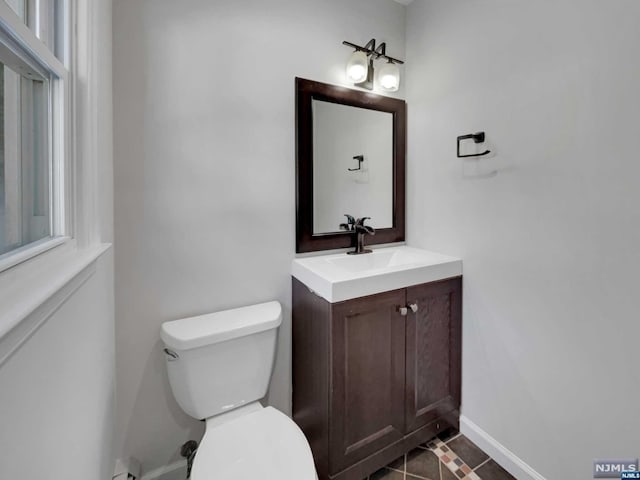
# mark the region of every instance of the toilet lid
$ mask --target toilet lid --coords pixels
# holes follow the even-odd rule
[[[310,447],[301,430],[290,418],[272,407],[267,407],[258,411],[250,413],[224,424],[207,429],[196,454],[193,465],[191,480],[254,480],[258,478],[268,480],[317,480]]]

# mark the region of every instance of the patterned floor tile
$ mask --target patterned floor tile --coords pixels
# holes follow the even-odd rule
[[[445,444],[441,439],[435,439],[431,444],[431,449],[443,464],[443,471],[447,470],[452,474],[454,479],[475,480],[479,480],[473,472],[471,467],[464,462],[450,446],[450,444]]]
[[[394,461],[386,467],[372,474],[367,480],[516,480],[514,478],[474,444],[464,436],[455,432],[435,438]]]
[[[470,468],[475,468],[490,457],[487,454],[481,450],[472,442],[464,436],[460,436],[447,442],[447,446],[457,454]]]
[[[443,464],[441,464],[441,471],[442,473],[441,480],[460,480]]]

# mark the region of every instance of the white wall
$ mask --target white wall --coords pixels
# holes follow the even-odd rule
[[[113,472],[113,433],[115,418],[115,394],[113,255],[107,252],[97,263],[95,272],[0,368],[0,479],[44,479],[103,480],[111,477]],[[97,48],[92,55],[92,86],[80,85],[82,104],[90,100],[97,108],[97,136],[90,141],[97,141],[97,162],[98,168],[96,204],[98,215],[95,228],[101,242],[111,242],[113,228],[112,207],[113,199],[112,176],[111,0],[95,0],[95,21],[90,26]],[[79,121],[87,122],[86,118],[80,117]],[[90,99],[86,95],[96,95]]]
[[[390,0],[315,1],[297,0],[214,2],[207,0],[115,0],[114,8],[115,186],[117,368],[117,454],[138,456],[146,470],[177,460],[179,445],[202,434],[202,424],[186,416],[175,403],[166,376],[159,336],[162,321],[273,299],[279,300],[285,308],[269,402],[287,413],[290,409],[290,264],[295,248],[294,76],[337,84],[344,80],[344,65],[352,52],[341,41],[366,42],[372,37],[387,42],[390,56],[404,57],[404,7]]]
[[[548,479],[590,478],[593,457],[637,457],[640,440],[640,376],[636,354],[639,335],[637,273],[640,269],[640,165],[637,147],[640,64],[637,48],[640,43],[640,4],[633,0],[532,1],[522,0],[419,0],[408,7],[407,45],[408,157],[408,241],[415,245],[459,256],[464,260],[463,414]],[[464,162],[454,157],[456,136],[484,130],[494,158]]]
[[[339,231],[339,225],[347,220],[344,214],[349,214],[357,218],[370,217],[366,224],[376,228],[393,228],[393,117],[391,113],[374,111],[350,106],[313,100],[313,212],[314,234]],[[358,161],[352,158],[357,155],[363,155],[364,160],[357,171],[347,170],[358,168]]]
[[[113,256],[108,254],[98,261],[96,273],[44,323],[36,333],[0,367],[0,471],[0,479],[41,479],[100,480],[111,478],[113,471],[112,443],[115,405],[114,388]]]

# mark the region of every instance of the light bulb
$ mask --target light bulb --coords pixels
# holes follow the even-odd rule
[[[389,62],[380,68],[378,72],[378,82],[382,90],[392,92],[397,91],[399,87],[400,75],[399,69],[397,65],[393,62]]]
[[[355,51],[352,55],[347,65],[346,71],[347,79],[354,84],[361,83],[367,79],[368,67],[368,59],[366,53],[361,51]]]

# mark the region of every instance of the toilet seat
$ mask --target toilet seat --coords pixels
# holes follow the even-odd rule
[[[228,422],[213,426],[208,423],[206,430],[195,457],[191,476],[191,480],[253,480],[257,478],[268,480],[317,480],[313,459],[309,445],[301,430],[290,418],[272,407],[266,407],[239,417]]]

